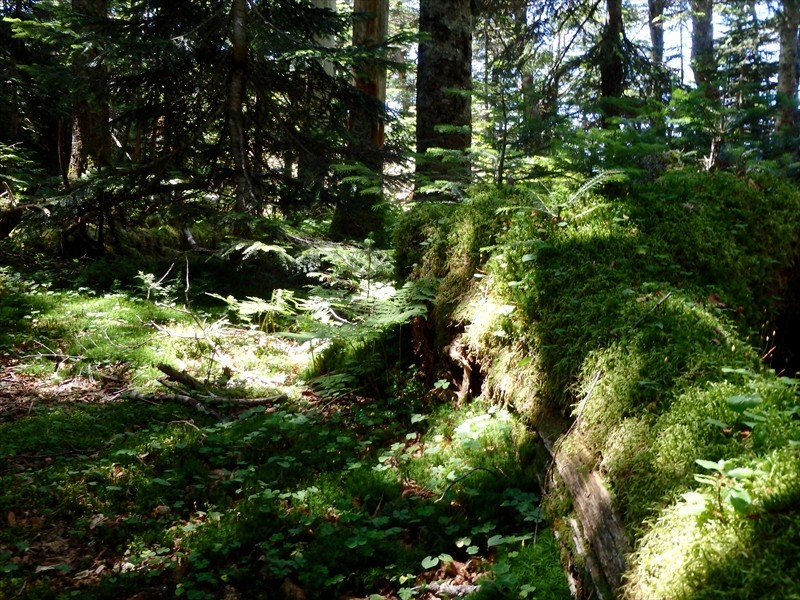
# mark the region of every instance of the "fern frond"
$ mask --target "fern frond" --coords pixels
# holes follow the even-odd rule
[[[590,191],[595,188],[605,183],[613,177],[624,173],[620,170],[604,170],[606,171],[601,171],[596,175],[585,182],[574,192],[569,197],[561,206],[561,208],[565,208],[577,201]]]

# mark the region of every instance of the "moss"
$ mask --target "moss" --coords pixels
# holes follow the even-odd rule
[[[678,171],[646,184],[617,187],[614,199],[585,193],[556,219],[541,206],[558,205],[560,196],[525,205],[525,196],[496,199],[508,206],[494,222],[476,208],[492,205],[483,197],[474,207],[455,209],[438,233],[436,275],[443,278],[438,299],[449,303],[439,316],[465,325],[465,338],[487,373],[485,391],[534,420],[548,412],[581,417],[567,445],[588,449],[606,479],[635,546],[625,592],[632,598],[747,597],[761,589],[767,597],[798,593],[797,577],[791,584],[782,572],[794,572],[783,557],[797,551],[800,516],[786,507],[800,496],[800,480],[789,475],[797,460],[797,401],[793,387],[759,364],[757,332],[786,308],[787,276],[799,258],[800,194],[789,183],[768,175],[709,174]],[[694,475],[703,473],[695,459],[756,466],[770,475],[742,485],[752,496],[756,512],[740,515],[727,504],[724,511],[707,508],[687,521],[687,492],[713,498],[713,493]],[[731,410],[727,401],[733,396],[757,393],[764,402],[748,417]],[[549,513],[561,521],[569,518],[569,502],[556,490],[548,501]],[[471,231],[492,248],[486,257],[463,231]],[[462,217],[481,221],[471,230],[460,223]],[[478,265],[486,276],[476,285],[473,275]],[[774,539],[767,535],[778,523],[784,528]],[[766,509],[775,497],[776,515]],[[763,553],[774,561],[751,558]]]

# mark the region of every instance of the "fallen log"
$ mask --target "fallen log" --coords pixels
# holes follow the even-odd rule
[[[223,416],[217,411],[196,398],[190,396],[179,394],[144,394],[134,391],[130,391],[123,395],[123,397],[135,400],[150,402],[154,402],[158,401],[165,402],[175,402],[195,409],[204,414],[207,414],[220,421],[224,420]]]
[[[563,440],[574,432],[571,428],[556,441],[551,429],[542,426],[540,433],[544,445],[551,457],[552,470],[546,484],[550,489],[562,484],[571,498],[576,518],[568,520],[569,532],[573,540],[573,548],[580,558],[579,563],[583,565],[581,597],[604,598],[614,598],[621,586],[626,568],[626,558],[631,549],[621,518],[613,505],[612,499],[601,476],[594,468],[595,463],[589,453],[572,443],[564,444]]]
[[[287,394],[278,394],[271,396],[252,398],[229,398],[218,396],[202,396],[196,397],[178,393],[168,394],[142,393],[131,391],[123,396],[131,399],[152,402],[174,402],[186,405],[222,420],[223,416],[211,406],[230,405],[246,407],[251,407],[274,404],[288,399]]]

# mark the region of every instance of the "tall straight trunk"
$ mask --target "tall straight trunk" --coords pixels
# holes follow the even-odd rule
[[[664,23],[665,11],[669,0],[648,0],[648,18],[651,47],[650,57],[651,63],[651,85],[650,94],[653,99],[660,103],[665,102],[670,93],[670,79],[668,69],[664,63],[665,46],[664,37]],[[666,135],[666,120],[663,112],[659,112],[650,116],[651,129],[662,138]]]
[[[337,14],[337,9],[336,0],[313,0],[313,5],[317,8],[327,10],[334,14]],[[336,45],[336,40],[334,34],[329,34],[319,38],[318,41],[324,48],[334,48]],[[324,60],[322,63],[323,68],[327,75],[331,77],[335,74],[334,64],[328,60]]]
[[[778,20],[779,34],[779,54],[777,92],[778,109],[775,126],[777,132],[789,132],[794,128],[798,94],[798,30],[800,23],[800,0],[783,0]]]
[[[666,4],[666,0],[648,0],[649,29],[651,44],[651,61],[655,67],[660,67],[664,63],[664,15]]]
[[[361,96],[360,101],[352,107],[349,124],[352,136],[351,149],[358,160],[368,167],[377,181],[367,184],[368,190],[357,189],[354,197],[341,198],[336,207],[331,225],[331,232],[338,237],[352,238],[363,237],[382,228],[382,218],[374,209],[382,198],[381,186],[383,166],[382,152],[384,143],[384,118],[386,94],[386,69],[377,58],[366,58],[354,64],[354,84]],[[389,0],[354,0],[354,6],[353,45],[374,52],[387,40],[388,32]]]
[[[328,160],[304,144],[300,144],[296,152],[287,157],[287,170],[291,173],[295,158],[297,163],[297,178],[301,183],[306,193],[316,198],[322,189],[330,167]],[[318,86],[316,78],[310,77],[306,85],[306,94],[315,100],[312,104],[327,102],[328,99]],[[312,0],[313,7],[321,11],[327,11],[335,15],[337,11],[336,0]],[[324,35],[315,35],[313,39],[314,44],[326,48],[334,48],[337,40],[333,34]],[[335,73],[335,64],[330,60],[321,58],[318,62],[327,77],[333,77]]]
[[[72,140],[69,169],[69,179],[74,180],[87,172],[91,166],[100,169],[110,165],[111,137],[109,122],[110,113],[108,95],[107,70],[99,59],[100,51],[94,47],[77,55],[73,60],[73,73],[79,83],[79,90],[73,103],[72,120]],[[94,23],[108,17],[109,0],[72,0],[72,9],[76,16],[83,20],[83,27],[89,31]]]
[[[248,155],[248,146],[243,108],[244,110],[247,79],[248,53],[247,24],[248,9],[247,0],[232,0],[231,14],[231,62],[227,104],[227,121],[231,155],[235,173],[236,193],[234,209],[241,213],[248,212],[253,206],[254,195],[250,173]]]
[[[388,22],[389,0],[354,0],[354,12],[369,15],[368,18],[358,20],[353,26],[353,41],[355,46],[360,46],[366,49],[373,49],[384,43],[388,35]],[[373,109],[378,108],[381,113],[386,97],[386,68],[373,60],[365,60],[356,65],[355,84],[358,90],[374,101]],[[353,130],[361,140],[378,148],[382,148],[384,141],[384,125],[382,116],[369,109],[365,111],[355,111],[352,123]],[[373,153],[373,167],[380,168],[379,153]]]
[[[418,50],[416,145],[418,154],[416,169],[418,185],[426,180],[464,181],[469,179],[470,169],[466,154],[471,145],[471,78],[472,12],[470,0],[420,0],[419,30],[423,37]],[[427,152],[435,147],[453,152],[447,157]]]
[[[691,0],[692,16],[692,33],[691,64],[697,88],[703,92],[708,99],[716,100],[719,95],[715,80],[717,66],[714,54],[713,27],[713,0]]]
[[[605,128],[614,123],[609,119],[621,115],[620,100],[625,90],[625,69],[623,43],[624,37],[624,30],[622,6],[622,0],[606,0],[607,18],[601,41],[600,52],[601,96],[602,123]]]

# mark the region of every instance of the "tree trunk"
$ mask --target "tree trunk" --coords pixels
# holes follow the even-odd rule
[[[648,0],[649,29],[651,42],[651,60],[654,66],[659,67],[664,63],[664,24],[663,22],[666,2],[663,0]]]
[[[601,41],[600,54],[601,100],[602,121],[603,127],[613,126],[613,117],[618,117],[621,113],[619,101],[623,95],[625,87],[625,74],[624,53],[623,49],[624,31],[622,7],[622,0],[607,0],[607,19]]]
[[[714,54],[713,27],[713,0],[691,0],[692,16],[692,35],[691,64],[697,88],[703,92],[705,96],[711,100],[716,100],[719,96],[715,81],[716,77],[716,60]]]
[[[465,152],[471,147],[471,69],[472,13],[470,0],[420,0],[419,30],[423,36],[418,53],[416,142],[417,150],[417,186],[434,180],[455,181],[467,181],[471,172]],[[428,153],[433,147],[452,151],[448,156]]]
[[[330,166],[327,160],[313,149],[300,144],[297,150],[297,178],[303,187],[306,194],[313,198],[317,198],[323,188]],[[310,78],[306,87],[306,94],[315,99],[315,103],[328,102],[324,91],[320,90]],[[335,15],[337,11],[336,0],[313,0],[312,4],[315,9],[329,11]],[[323,36],[315,36],[313,42],[325,48],[335,48],[336,40],[334,34],[327,34]],[[327,77],[333,77],[335,73],[335,64],[330,60],[322,59],[319,63]]]
[[[352,135],[352,150],[356,158],[368,168],[377,181],[362,186],[370,190],[356,189],[353,196],[340,198],[333,216],[331,231],[336,237],[361,238],[381,228],[382,220],[374,208],[382,198],[381,187],[383,165],[382,152],[384,141],[384,117],[386,93],[386,68],[377,60],[368,58],[357,62],[354,67],[354,85],[360,93],[359,101],[352,109],[350,117],[350,128]],[[354,0],[354,11],[356,20],[353,26],[353,45],[373,52],[386,41],[388,34],[389,0]]]
[[[248,55],[247,22],[248,11],[247,0],[232,0],[231,14],[231,62],[227,104],[227,121],[231,155],[235,174],[236,194],[234,208],[238,213],[249,213],[254,207],[255,196],[250,175],[247,137],[243,110],[245,101],[247,78]],[[246,234],[247,226],[240,223],[239,234]]]
[[[779,54],[777,92],[777,102],[778,110],[775,126],[776,131],[790,133],[794,127],[798,92],[798,30],[800,19],[800,0],[783,0],[782,9],[778,16],[779,38]]]
[[[96,47],[75,56],[73,60],[73,72],[81,88],[73,104],[72,131],[72,141],[69,170],[69,179],[74,180],[87,172],[90,167],[101,169],[110,165],[111,138],[109,124],[110,111],[109,106],[106,68],[99,60],[100,52]],[[72,0],[72,8],[74,13],[83,20],[84,29],[88,29],[93,22],[107,18],[109,5],[108,0]]]
[[[361,46],[367,49],[376,48],[385,42],[388,35],[388,20],[389,4],[388,0],[354,0],[354,12],[367,14],[370,18],[357,20],[353,28],[353,41],[355,46]],[[367,60],[356,65],[355,82],[357,89],[371,99],[382,109],[386,96],[386,68],[375,61]],[[377,148],[382,148],[384,141],[384,125],[382,116],[369,109],[360,114],[354,114],[352,128],[360,140],[367,142]],[[382,163],[378,155],[372,154],[374,166],[380,169]]]

